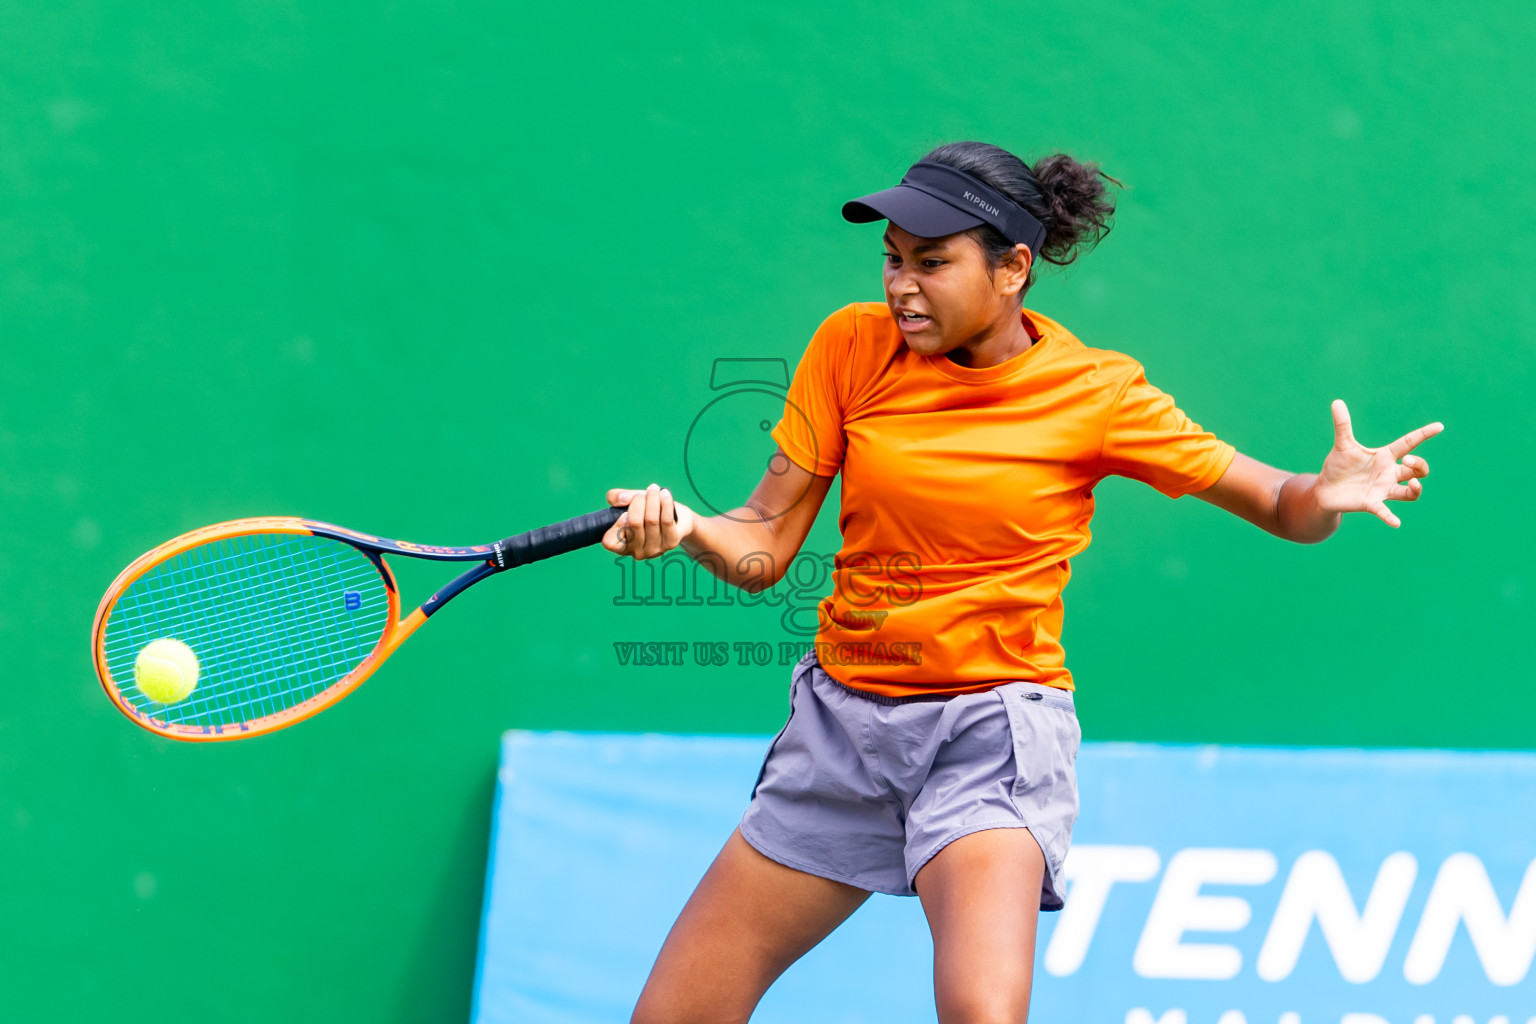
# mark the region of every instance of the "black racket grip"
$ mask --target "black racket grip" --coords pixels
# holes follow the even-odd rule
[[[499,571],[519,566],[579,549],[597,543],[625,511],[626,507],[614,506],[576,517],[507,538],[493,545],[495,565]]]

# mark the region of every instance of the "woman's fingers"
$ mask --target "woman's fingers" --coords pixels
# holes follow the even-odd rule
[[[643,490],[613,488],[606,493],[609,506],[626,508],[604,537],[602,543],[605,548],[619,554],[628,554],[638,559],[654,558],[679,543],[678,509],[668,490],[654,483]]]
[[[651,483],[644,494],[644,517],[645,531],[643,542],[637,545],[642,554],[638,557],[651,558],[661,554],[663,549],[663,535],[661,525],[661,490],[658,484]]]
[[[669,541],[665,546],[669,548],[676,545],[677,528],[676,524],[677,514],[670,490],[666,488],[660,488],[658,496],[659,538]]]
[[[1390,488],[1386,496],[1386,500],[1399,501],[1416,501],[1422,494],[1423,485],[1415,478],[1404,485],[1397,485]]]
[[[628,545],[626,517],[627,513],[620,515],[614,524],[604,535],[600,544],[609,551],[620,554],[628,553]]]
[[[614,523],[604,535],[601,541],[602,546],[609,551],[620,554],[628,553],[628,546],[629,532],[627,521],[627,512],[621,513]],[[610,504],[617,507],[620,503],[610,500]]]
[[[1398,465],[1397,472],[1397,482],[1401,483],[1413,479],[1421,479],[1429,475],[1429,467],[1427,462],[1420,457],[1414,456],[1405,456]]]
[[[638,516],[633,512],[636,496],[643,497],[645,492],[624,488],[612,488],[607,492],[606,499],[610,507],[622,507],[626,509],[605,534],[601,542],[604,548],[619,554],[631,554],[636,550],[637,534],[634,524],[638,522],[643,526],[643,516]]]
[[[648,521],[647,508],[650,490],[633,491],[626,515],[628,530],[628,551],[638,558],[649,557],[645,551],[653,519]]]
[[[1435,422],[1426,425],[1405,435],[1392,443],[1388,449],[1394,459],[1400,459],[1424,441],[1444,430],[1443,423]]]
[[[1401,520],[1388,509],[1386,505],[1380,502],[1376,502],[1369,506],[1367,510],[1374,514],[1390,527],[1397,528],[1401,526]]]
[[[1343,448],[1353,439],[1351,419],[1345,402],[1341,399],[1336,399],[1330,404],[1335,428],[1336,447]]]

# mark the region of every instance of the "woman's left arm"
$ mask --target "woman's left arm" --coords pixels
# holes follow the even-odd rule
[[[1445,427],[1437,421],[1413,431],[1382,448],[1365,448],[1353,436],[1348,410],[1342,399],[1332,402],[1336,441],[1317,474],[1290,474],[1238,453],[1218,482],[1195,496],[1237,515],[1279,537],[1301,543],[1316,543],[1328,538],[1337,528],[1343,512],[1368,511],[1396,529],[1402,521],[1384,504],[1388,501],[1415,501],[1421,495],[1429,467],[1424,458],[1407,454]]]

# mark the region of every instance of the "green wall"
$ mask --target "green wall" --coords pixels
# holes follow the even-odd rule
[[[0,1016],[21,1021],[462,1021],[467,1014],[497,735],[509,727],[769,733],[785,712],[785,667],[620,667],[615,641],[788,641],[774,605],[628,606],[609,556],[589,550],[490,584],[433,622],[355,697],[302,726],[244,744],[177,745],[133,728],[104,701],[89,666],[88,633],[97,598],[124,563],[162,539],[206,522],[261,513],[301,514],[421,542],[472,543],[600,506],[607,487],[666,482],[688,501],[682,446],[719,357],[798,357],[819,319],[847,301],[879,298],[878,228],[842,224],[840,202],[888,183],[934,142],[979,137],[1035,154],[1065,147],[1128,181],[1119,226],[1096,254],[1039,284],[1029,302],[1093,344],[1132,352],[1193,417],[1256,458],[1314,470],[1331,441],[1328,400],[1345,396],[1367,442],[1439,417],[1449,430],[1423,449],[1435,471],[1400,533],[1361,518],[1321,548],[1291,548],[1190,498],[1176,504],[1124,480],[1102,488],[1095,537],[1068,592],[1068,646],[1089,739],[1532,748],[1530,484],[1522,470],[1536,323],[1531,147],[1536,19],[1527,3],[810,4],[772,7],[228,2],[12,3],[0,11],[0,589],[0,925]],[[754,481],[771,442],[746,429],[726,478]],[[836,550],[835,510],[827,509],[808,547]],[[405,568],[407,596],[422,597],[442,573]]]

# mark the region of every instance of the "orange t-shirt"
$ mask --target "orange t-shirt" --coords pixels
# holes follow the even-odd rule
[[[1118,352],[1088,348],[1060,325],[1031,310],[1020,315],[1035,344],[995,367],[968,368],[943,355],[920,357],[909,348],[884,303],[858,303],[839,310],[820,325],[799,364],[773,437],[790,460],[819,476],[842,474],[840,526],[844,545],[834,561],[833,593],[819,602],[818,654],[826,672],[850,687],[889,696],[970,692],[1021,679],[1072,690],[1060,640],[1069,561],[1089,544],[1094,485],[1110,473],[1140,479],[1173,498],[1208,488],[1224,474],[1236,451],[1185,417],[1170,397],[1147,382],[1141,364]]]

